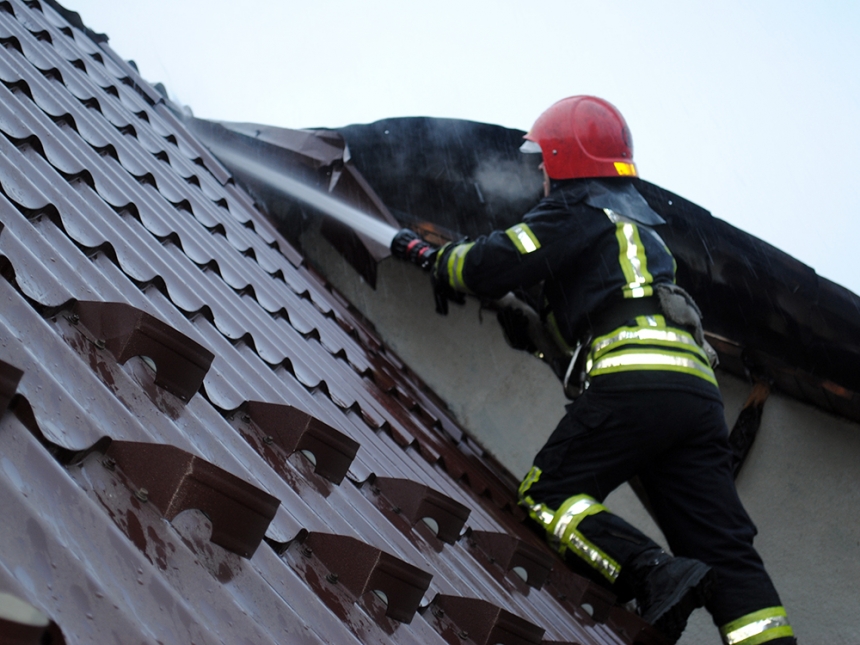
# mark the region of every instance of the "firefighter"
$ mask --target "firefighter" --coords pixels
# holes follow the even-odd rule
[[[582,390],[536,457],[519,488],[519,501],[552,545],[571,566],[607,586],[623,600],[635,597],[640,615],[675,643],[694,609],[705,604],[727,645],[747,645],[796,643],[783,606],[752,542],[756,529],[741,504],[734,485],[722,401],[712,367],[716,357],[703,338],[699,311],[689,295],[675,284],[676,261],[654,228],[665,223],[640,195],[629,178],[637,176],[630,132],[620,112],[605,100],[589,96],[573,96],[555,103],[538,118],[520,150],[541,156],[545,197],[516,225],[479,238],[433,247],[407,228],[396,234],[391,252],[432,272],[438,311],[445,313],[448,299],[471,293],[483,299],[498,299],[512,292],[541,289],[538,314],[569,359],[562,375],[566,391]],[[639,478],[673,555],[603,505],[606,495],[633,477]]]

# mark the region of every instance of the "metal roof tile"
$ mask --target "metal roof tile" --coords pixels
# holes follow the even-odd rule
[[[543,629],[486,601],[475,599],[439,595],[434,600],[429,609],[424,615],[441,632],[455,631],[457,639],[468,639],[478,645],[540,645],[544,633]],[[456,639],[448,641],[456,643]]]
[[[24,370],[9,414],[2,416],[0,438],[25,450],[39,493],[32,492],[2,450],[0,487],[26,488],[0,500],[17,524],[56,522],[45,532],[49,544],[84,540],[90,531],[99,534],[76,565],[60,557],[64,577],[91,580],[89,590],[47,599],[42,591],[50,577],[43,555],[21,546],[0,557],[0,586],[25,575],[3,567],[32,558],[37,570],[15,590],[57,618],[70,641],[114,642],[128,636],[144,642],[330,642],[447,643],[424,613],[407,624],[393,622],[386,612],[405,620],[434,595],[475,598],[533,622],[553,640],[585,643],[620,642],[617,636],[555,600],[556,586],[532,589],[507,572],[540,542],[512,521],[512,487],[458,429],[442,406],[304,262],[153,90],[107,47],[98,47],[49,8],[12,0],[13,13],[0,14],[0,32],[14,48],[0,50],[0,141],[0,251],[4,280],[0,280],[0,359]],[[177,514],[158,494],[159,470],[145,465],[167,463],[173,454],[178,463],[224,473],[220,480],[258,489],[269,505],[280,502],[265,531],[268,542],[284,552],[227,539],[227,544],[254,559],[246,560],[209,542],[221,540],[223,504],[207,507],[213,522],[197,511]],[[402,562],[387,572],[422,570],[433,576],[425,593],[415,586],[410,604],[371,574],[345,585],[359,570],[360,558],[309,562],[298,539],[354,545],[349,554],[368,553],[367,562]],[[162,335],[161,344],[126,346],[89,319],[90,310],[130,312]],[[179,373],[194,372],[195,353],[175,344],[180,337],[214,357],[209,368],[172,394],[158,385],[171,379],[160,352],[173,342],[171,353],[192,358]],[[465,526],[509,546],[508,532],[523,539],[509,556],[487,547],[504,566],[484,568],[485,557],[460,536]],[[111,471],[104,464],[105,436],[132,455],[153,452],[133,474],[128,461]],[[79,465],[65,471],[53,458],[91,448]],[[94,604],[93,621],[75,614],[69,596]],[[69,504],[52,518],[51,485]],[[111,619],[103,607],[114,598],[127,620]],[[372,475],[401,509],[373,493]],[[388,589],[388,607],[367,590],[376,585]],[[158,624],[158,597],[170,607],[170,619]],[[438,537],[417,520],[425,515],[437,519]],[[85,509],[86,523],[68,515],[71,508]],[[134,353],[154,354],[156,371]],[[101,549],[109,562],[88,565]],[[0,527],[4,545],[14,536]],[[325,580],[337,568],[339,584]],[[276,421],[262,413],[280,410]],[[301,451],[314,453],[317,467]],[[197,507],[215,499],[207,493]]]
[[[269,305],[270,311],[277,311],[283,308],[282,299],[294,300],[293,294],[278,288],[279,282],[261,270],[258,264],[245,258],[237,257],[218,248],[220,236],[196,236],[185,227],[181,239],[199,239],[210,242],[216,247],[204,252],[200,247],[182,248],[187,252],[198,255],[194,258],[197,263],[215,262],[216,257],[221,258],[221,272],[235,290],[253,286],[258,299]],[[5,184],[11,184],[7,190],[7,194],[20,196],[19,202],[25,208],[36,210],[46,207],[43,193],[54,191],[52,182],[46,182],[46,190],[33,189],[30,181],[24,179],[29,173],[23,171],[20,159],[16,165],[10,164],[11,170],[4,179]],[[185,224],[180,217],[158,223],[154,215],[164,213],[154,210],[141,213],[153,213],[153,217],[146,217],[147,226],[157,235],[166,236],[174,232],[172,228],[181,228],[178,224]],[[301,308],[293,306],[291,320],[296,324],[300,332],[307,333],[314,328],[302,320]],[[315,315],[316,322],[325,338],[340,335],[340,330],[334,327],[327,329],[325,320]],[[77,242],[91,248],[97,246],[94,242],[80,236],[80,227],[70,229]],[[0,142],[5,144],[10,162],[20,154],[7,142]],[[64,210],[65,217],[75,217],[79,222],[84,219],[79,211],[68,213]],[[19,182],[32,189],[27,191],[15,184],[16,174],[22,176]],[[328,343],[334,353],[343,350],[343,345]],[[115,248],[124,246],[115,238],[113,242]],[[367,369],[369,365],[359,363],[360,369]],[[32,161],[38,166],[40,160],[36,158]],[[315,310],[308,308],[308,313],[315,314]],[[130,257],[127,252],[123,257]]]
[[[507,572],[515,568],[521,568],[527,573],[526,583],[536,588],[540,589],[551,571],[554,561],[544,550],[538,549],[515,537],[504,533],[481,531],[472,531],[469,535],[469,542],[473,543],[485,553],[492,562],[497,563]]]
[[[310,533],[302,543],[305,550],[312,550],[311,557],[318,558],[331,572],[327,577],[328,581],[344,585],[356,598],[368,591],[382,591],[387,599],[386,615],[400,622],[410,623],[433,576],[425,571],[351,537],[320,533]]]
[[[413,525],[428,518],[435,523],[437,536],[444,542],[452,544],[458,540],[462,530],[471,512],[469,508],[448,497],[431,487],[406,479],[386,477],[378,477],[374,479],[374,485],[394,507],[395,512],[402,513]]]
[[[69,472],[89,497],[100,504],[115,518],[116,525],[178,593],[187,598],[197,614],[192,620],[205,624],[215,623],[226,629],[221,636],[232,640],[244,638],[262,642],[283,642],[284,637],[291,642],[319,642],[310,625],[280,597],[270,592],[268,583],[261,577],[254,563],[272,552],[267,545],[261,545],[251,561],[209,543],[214,526],[202,512],[192,511],[175,516],[169,526],[163,520],[160,513],[125,484],[121,473],[100,455],[93,455]],[[211,617],[213,603],[221,606],[226,616]],[[275,567],[279,575],[290,578],[288,568],[276,563]],[[204,589],[208,598],[199,598]]]
[[[84,71],[101,89],[107,89],[113,87],[116,92],[114,81],[98,69],[88,56],[77,55],[71,50],[66,49],[67,57],[63,57],[52,46],[43,46],[39,40],[17,20],[5,14],[0,14],[0,39],[14,39],[15,46],[33,66],[44,72],[57,68],[64,70],[70,65]],[[26,12],[18,12],[18,15],[25,15]]]
[[[197,140],[177,118],[162,102],[161,103],[155,106],[155,111],[164,121],[177,138],[180,149],[187,148],[186,156],[193,161],[199,159],[202,165],[224,186],[231,177],[229,171],[201,144]]]
[[[62,131],[58,128],[53,128],[48,118],[34,106],[29,110],[4,86],[0,85],[0,130],[12,139],[37,145],[52,165],[65,175],[76,176],[89,173],[74,151],[65,147],[65,141],[56,135]],[[39,122],[36,112],[40,114],[46,123]]]
[[[360,444],[309,414],[291,406],[259,401],[249,401],[247,405],[247,423],[253,422],[263,433],[262,444],[256,448],[258,452],[263,453],[263,445],[275,444],[289,455],[297,451],[308,452],[312,454],[316,472],[339,485],[348,471]]]
[[[69,642],[92,642],[117,643],[133,634],[141,641],[221,643],[216,631],[227,627],[218,616],[210,623],[195,619],[194,611],[107,517],[104,511],[81,490],[13,415],[5,415],[0,422],[0,441],[3,456],[0,460],[0,511],[4,517],[19,520],[0,524],[4,552],[0,573],[17,582],[23,596],[50,616],[57,617]],[[158,620],[140,620],[146,616],[158,616]]]
[[[364,643],[378,643],[386,645],[397,642],[410,643],[431,643],[435,645],[443,642],[432,634],[422,633],[415,628],[421,625],[420,621],[413,621],[408,625],[394,621],[384,616],[388,606],[371,591],[366,592],[358,598],[346,589],[318,559],[314,557],[312,550],[308,551],[298,544],[294,544],[280,555],[291,571],[303,581],[307,590],[322,601],[331,613],[346,626]]]
[[[16,390],[24,371],[10,364],[0,360],[0,416],[4,413]]]
[[[90,54],[95,53],[98,49],[97,45],[81,30],[69,24],[50,4],[39,2],[37,0],[30,2],[32,9],[39,11],[46,22],[59,30],[74,42],[75,46],[85,53]],[[20,7],[22,3],[20,0],[10,0]]]
[[[103,464],[109,469],[118,468],[136,490],[134,494],[139,501],[152,503],[167,520],[173,520],[178,514],[190,509],[201,510],[212,524],[211,541],[245,558],[252,558],[280,504],[280,500],[194,455],[170,445],[122,441],[112,441],[105,453]]]
[[[278,287],[283,284],[261,271],[256,263],[246,258],[237,258],[239,265],[226,260],[221,265],[230,268],[234,289],[242,289],[250,286],[254,287],[256,299],[273,313],[286,309],[285,300],[292,303],[288,313],[291,322],[302,334],[318,329],[333,354],[344,350],[344,341],[336,342],[328,339],[343,336],[339,327],[331,325],[313,308],[302,307],[292,292]],[[124,241],[129,234],[121,225],[110,241],[115,251],[119,253],[122,266],[134,278],[140,280],[153,279],[142,276],[139,268],[143,266],[162,265],[160,276],[179,291],[182,290],[164,266],[150,252],[144,262],[135,261],[137,253],[130,250]],[[70,210],[64,209],[62,217],[66,229],[77,242],[86,247],[94,248],[108,241],[103,234],[96,240],[90,218],[82,215],[82,208]],[[32,195],[41,201],[23,202],[26,208],[37,210],[46,206],[42,196],[54,192],[53,184],[48,182],[42,190],[31,190],[24,192],[10,188],[15,194]],[[4,180],[7,184],[14,183],[17,174],[29,188],[30,182],[25,178],[30,175],[23,160],[18,159]],[[350,351],[352,361],[361,372],[369,369],[369,364],[361,361],[361,356]],[[146,235],[137,239],[134,248],[146,250]],[[7,143],[9,161],[18,156],[17,150]],[[229,253],[217,249],[211,253],[212,257],[232,257]],[[192,307],[178,300],[177,304],[187,311],[197,311],[200,305]],[[307,312],[313,317],[316,327],[302,318]],[[73,193],[64,199],[74,202],[83,200]],[[33,162],[38,167],[41,160],[34,157]],[[131,272],[128,264],[134,265]],[[59,196],[55,194],[55,198],[59,203]],[[87,187],[80,187],[83,192]]]
[[[76,325],[78,321],[96,338],[98,344],[113,353],[118,363],[123,364],[133,357],[145,356],[153,362],[156,368],[155,384],[167,390],[183,400],[189,400],[199,389],[214,357],[212,352],[153,316],[125,303],[114,303],[78,300],[72,310]]]
[[[4,196],[0,194],[0,213],[6,226],[0,234],[0,252],[11,262],[11,271],[17,285],[27,297],[48,307],[57,307],[69,301],[74,293],[81,297],[88,299],[94,298],[96,293],[93,286],[82,280],[60,249],[56,249],[39,234]],[[72,256],[73,261],[80,259]]]

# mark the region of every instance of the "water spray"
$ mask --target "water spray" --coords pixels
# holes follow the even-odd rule
[[[240,168],[254,179],[261,182],[289,198],[300,200],[359,233],[388,248],[398,230],[390,225],[371,216],[341,201],[275,169],[249,155],[221,145],[214,141],[209,141],[209,146],[213,153],[229,167]]]

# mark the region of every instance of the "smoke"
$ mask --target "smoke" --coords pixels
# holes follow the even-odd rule
[[[415,221],[425,221],[461,235],[473,237],[513,225],[537,202],[541,194],[542,176],[533,155],[523,155],[518,151],[524,132],[499,126],[462,120],[409,117],[388,119],[367,125],[354,125],[338,130],[350,146],[355,164],[380,197],[404,224],[409,225]]]
[[[502,211],[526,211],[539,200],[542,188],[542,177],[532,159],[530,154],[526,160],[495,158],[480,161],[473,176],[490,211],[494,213]]]

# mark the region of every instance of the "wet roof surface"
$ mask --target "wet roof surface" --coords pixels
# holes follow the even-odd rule
[[[275,230],[212,155],[189,133],[155,90],[107,46],[96,44],[45,3],[0,0],[0,296],[0,589],[40,608],[53,622],[54,642],[81,643],[590,643],[659,642],[635,616],[613,605],[611,596],[566,570],[545,546],[518,523],[512,479],[459,430],[437,398],[425,388]],[[0,644],[15,625],[0,616]],[[521,568],[528,574],[529,586],[514,571]]]

